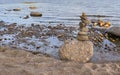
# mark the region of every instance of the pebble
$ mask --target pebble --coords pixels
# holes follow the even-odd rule
[[[78,35],[77,39],[80,41],[85,41],[89,40],[88,36],[86,34],[85,36],[81,36],[79,37]]]
[[[21,9],[20,8],[17,8],[13,9],[13,11],[21,11]]]
[[[30,16],[39,17],[43,16],[42,15],[42,13],[38,12],[32,12],[31,11]]]
[[[29,17],[29,15],[27,15],[22,19],[28,19]]]
[[[56,37],[60,38],[64,36],[63,34],[56,35],[58,36]]]
[[[29,8],[32,9],[36,9],[38,7],[34,6],[30,6]]]
[[[78,35],[87,35],[87,33],[85,32],[78,32]]]

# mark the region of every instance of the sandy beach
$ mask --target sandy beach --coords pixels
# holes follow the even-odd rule
[[[112,62],[98,63],[94,63],[90,62],[86,63],[82,63],[70,61],[63,61],[53,58],[49,57],[49,56],[41,54],[42,53],[36,53],[30,52],[23,50],[18,50],[5,47],[0,47],[0,75],[62,75],[60,74],[65,75],[119,75],[120,73],[120,62]]]

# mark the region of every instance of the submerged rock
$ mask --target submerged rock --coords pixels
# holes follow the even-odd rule
[[[42,13],[38,12],[32,12],[31,11],[30,16],[39,17],[43,16],[42,15]]]
[[[34,6],[30,6],[29,8],[32,9],[36,9],[38,7]]]
[[[90,41],[84,41],[72,40],[69,40],[65,41],[64,45],[60,48],[59,53],[60,59],[67,60],[71,60],[81,62],[87,62],[92,58],[93,54],[93,43]]]

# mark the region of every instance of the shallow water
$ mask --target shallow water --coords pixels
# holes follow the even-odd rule
[[[116,26],[120,26],[120,9],[119,11],[120,4],[119,0],[112,1],[108,0],[76,0],[72,1],[74,0],[28,0],[32,2],[38,2],[36,3],[30,4],[26,4],[22,3],[28,1],[26,0],[19,0],[21,1],[15,0],[11,0],[13,1],[7,0],[2,1],[0,3],[3,3],[0,6],[0,20],[3,20],[7,22],[11,23],[15,22],[19,24],[28,24],[33,23],[48,24],[60,24],[60,23],[68,25],[78,25],[78,24],[80,20],[79,16],[80,16],[82,12],[86,12],[89,16],[90,19],[103,19],[103,20],[112,22],[112,25]],[[31,11],[37,11],[42,13],[43,15],[43,16],[39,18],[31,17],[27,19],[22,19],[27,15],[29,15]],[[12,11],[5,11],[8,10],[13,9],[16,8],[21,8],[21,11],[16,11],[18,12]],[[32,6],[30,5],[38,7],[34,10],[30,10],[29,7],[30,6]],[[97,15],[101,15],[101,17],[97,17]]]

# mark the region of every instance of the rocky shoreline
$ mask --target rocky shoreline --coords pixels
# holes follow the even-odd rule
[[[107,29],[101,28],[96,28],[88,26],[89,29],[88,34],[89,40],[93,42],[94,46],[94,54],[92,60],[87,63],[82,63],[70,61],[62,61],[59,59],[58,52],[60,47],[64,42],[67,39],[71,39],[71,40],[76,38],[79,31],[79,25],[78,27],[73,25],[69,26],[66,26],[62,24],[56,25],[55,26],[49,25],[50,26],[46,25],[32,24],[29,26],[22,25],[18,25],[15,23],[11,24],[7,24],[1,20],[0,25],[0,61],[0,69],[1,67],[0,74],[3,75],[10,75],[15,74],[13,75],[18,75],[22,73],[22,75],[53,75],[53,74],[57,75],[61,74],[66,75],[66,74],[83,75],[104,75],[102,74],[109,75],[118,75],[120,74],[119,69],[120,71],[120,48],[119,44],[116,44],[114,43],[116,40],[113,42],[106,38],[105,34],[106,30]]]
[[[8,46],[12,48],[18,49],[22,49],[30,51],[40,52],[44,54],[44,53],[49,55],[55,58],[58,58],[59,60],[58,52],[60,47],[64,42],[67,39],[73,39],[77,38],[77,35],[79,31],[79,25],[78,27],[73,25],[69,26],[66,26],[62,24],[51,26],[53,25],[46,25],[32,24],[28,26],[22,25],[17,25],[16,23],[10,24],[9,25],[2,21],[0,23],[0,36],[1,34],[0,41],[0,46]],[[105,35],[106,29],[100,28],[88,27],[89,29],[88,34],[89,40],[93,42],[94,46],[94,51],[98,53],[99,55],[95,55],[93,59],[93,61],[114,61],[119,59],[120,52],[120,48],[119,44],[117,44],[113,43],[117,40],[114,40],[114,42],[112,42],[108,39],[107,39]],[[109,56],[111,55],[116,57],[118,57],[114,60],[114,57],[112,60]],[[108,56],[104,55],[107,53],[108,53]],[[102,57],[101,53],[102,54],[105,53]],[[101,57],[99,57],[100,54]],[[106,57],[103,57],[104,56]],[[106,60],[107,59],[109,60]]]

